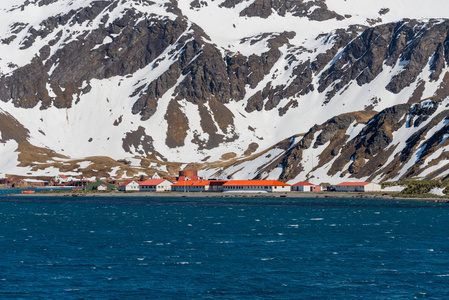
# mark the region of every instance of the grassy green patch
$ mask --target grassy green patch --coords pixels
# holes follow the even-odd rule
[[[397,196],[405,197],[409,196],[414,197],[421,197],[425,198],[432,197],[439,197],[433,194],[429,194],[430,191],[435,188],[440,188],[444,189],[443,193],[445,194],[449,193],[449,188],[448,190],[449,183],[449,179],[443,180],[425,180],[415,179],[406,179],[398,181],[392,182],[386,182],[382,183],[382,188],[393,186],[403,186],[407,187],[396,195]]]

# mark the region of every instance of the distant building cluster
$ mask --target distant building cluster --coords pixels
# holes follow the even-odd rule
[[[275,180],[205,180],[196,176],[194,181],[190,177],[186,177],[181,180],[173,181],[166,179],[150,179],[142,181],[129,180],[118,186],[118,191],[135,191],[166,192],[170,191],[177,192],[265,192],[269,193],[278,192],[321,192],[323,188],[319,185],[315,185],[308,182],[299,182],[292,185]],[[381,192],[381,184],[369,182],[346,182],[330,187],[326,191],[350,192]]]
[[[54,186],[66,186],[79,187],[79,189],[105,191],[112,190],[116,190],[124,192],[238,192],[242,193],[247,192],[262,192],[266,193],[287,192],[319,192],[324,189],[319,185],[315,185],[309,182],[298,182],[292,185],[275,180],[224,180],[214,179],[206,180],[199,176],[197,170],[183,170],[179,172],[178,176],[174,176],[161,178],[158,174],[156,169],[155,174],[148,179],[144,180],[128,180],[124,182],[108,181],[98,180],[93,182],[85,179],[77,179],[69,178],[62,174],[57,176],[50,182],[38,180],[23,179],[15,180],[8,178],[0,179],[0,186],[22,188],[42,187],[47,185]],[[344,182],[337,185],[327,187],[326,191],[349,192],[381,192],[381,185],[373,182]]]

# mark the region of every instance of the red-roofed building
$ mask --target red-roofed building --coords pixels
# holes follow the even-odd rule
[[[209,186],[208,190],[211,191],[219,191],[219,192],[223,191],[223,185],[229,181],[225,180],[209,180]]]
[[[275,180],[230,180],[223,185],[223,191],[226,192],[288,192],[291,190],[291,186],[289,184],[285,183]]]
[[[140,191],[161,192],[171,191],[171,188],[172,182],[169,181],[165,179],[149,179],[144,181],[138,182],[139,184],[139,189]]]
[[[65,183],[69,181],[69,179],[66,175],[60,174],[56,176],[55,175],[54,181],[57,183]]]
[[[140,187],[139,183],[134,180],[129,180],[123,183],[124,184],[119,185],[117,189],[120,191],[139,191],[139,187]]]
[[[344,182],[335,186],[335,190],[338,192],[380,192],[381,190],[381,185],[376,183],[368,182]]]
[[[200,189],[201,187],[196,186],[195,188],[194,184],[198,181],[185,180],[183,181],[179,181],[171,185],[171,190],[175,192],[193,192],[200,191]]]
[[[291,188],[292,191],[307,192],[317,192],[321,191],[321,186],[312,184],[308,182],[299,182],[297,183],[292,185]]]
[[[200,191],[209,191],[214,192],[212,191],[219,192],[223,191],[223,185],[228,181],[222,180],[201,180],[194,183],[193,187]]]
[[[222,180],[205,180],[191,181],[185,180],[187,181],[180,181],[172,185],[172,191],[179,192],[219,192],[223,191],[223,185],[228,181]]]
[[[98,186],[97,189],[99,191],[107,191],[108,189],[108,187],[104,184],[102,184]]]

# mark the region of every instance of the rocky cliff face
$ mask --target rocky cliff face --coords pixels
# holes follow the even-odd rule
[[[419,164],[405,164],[423,140],[427,141],[421,155],[424,160],[444,147],[439,139],[427,140],[427,136],[446,116],[434,117],[432,109],[413,105],[428,97],[436,110],[448,95],[449,21],[441,18],[412,18],[394,19],[392,12],[406,16],[411,12],[398,12],[395,5],[374,10],[362,7],[356,15],[342,2],[340,7],[327,1],[219,1],[212,3],[201,1],[184,2],[159,0],[107,1],[56,1],[25,1],[19,4],[1,4],[0,13],[5,21],[0,36],[0,99],[1,108],[23,127],[16,135],[31,145],[63,154],[68,160],[82,157],[109,156],[116,160],[133,157],[136,168],[127,172],[137,174],[157,165],[178,162],[203,162],[211,175],[219,168],[228,167],[229,175],[263,177],[282,167],[276,176],[286,181],[325,173],[328,177],[383,179],[411,176],[437,176],[438,172],[426,173],[427,167]],[[396,132],[408,124],[405,115],[414,115],[412,127],[423,131],[407,131],[410,139],[398,153]],[[238,160],[252,161],[259,166],[249,172],[232,170]],[[4,144],[10,134],[7,124],[0,124]],[[277,147],[281,153],[261,159],[266,152]],[[354,128],[364,127],[358,136],[347,135]],[[42,171],[57,162],[51,159]],[[286,142],[291,135],[295,141]]]
[[[371,180],[397,180],[407,178],[433,178],[446,176],[448,171],[447,154],[444,149],[449,145],[447,141],[448,133],[449,113],[447,109],[449,98],[442,100],[428,100],[413,104],[401,104],[386,109],[378,113],[370,112],[347,114],[334,117],[323,124],[314,126],[296,143],[290,146],[287,151],[258,173],[260,178],[264,174],[268,174],[282,165],[282,171],[279,178],[285,181],[293,180],[298,177],[314,181],[341,178],[347,178]],[[313,165],[308,165],[309,159],[308,155],[314,152],[319,153]]]
[[[448,36],[448,21],[432,20],[425,22],[419,22],[415,20],[404,20],[399,22],[382,25],[367,29],[349,44],[345,48],[334,64],[324,72],[320,80],[319,90],[324,91],[331,86],[326,98],[330,99],[353,80],[359,85],[369,84],[384,71],[385,66],[393,67],[397,65],[403,65],[401,72],[395,74],[385,88],[392,93],[397,94],[414,83],[422,71],[429,65],[430,77],[430,82],[438,81],[448,61],[444,53],[449,52],[446,43]]]
[[[250,4],[244,9],[240,11],[240,16],[267,18],[274,13],[284,16],[289,13],[297,17],[306,17],[311,20],[318,21],[333,19],[341,20],[346,17],[340,15],[333,11],[329,10],[326,4],[326,1],[301,1],[303,0],[284,1],[276,0],[278,1],[266,0],[256,0]],[[237,4],[244,2],[243,0],[226,0],[220,5],[229,8],[235,8]]]

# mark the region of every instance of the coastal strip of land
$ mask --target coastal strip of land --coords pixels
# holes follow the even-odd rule
[[[84,191],[71,191],[42,191],[30,194],[14,193],[8,194],[5,196],[38,197],[133,197],[166,198],[309,198],[348,198],[371,199],[394,200],[421,201],[443,203],[449,203],[449,198],[445,197],[431,196],[424,197],[420,196],[413,197],[413,196],[406,197],[402,196],[397,193],[373,192],[296,192],[274,193],[240,192],[129,192],[107,191],[98,191],[94,192]]]

